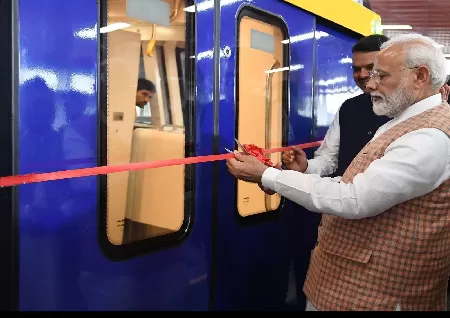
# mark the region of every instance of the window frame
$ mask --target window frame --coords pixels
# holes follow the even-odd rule
[[[195,165],[185,165],[185,193],[192,190],[192,196],[185,197],[184,212],[184,219],[181,227],[177,232],[120,245],[115,245],[109,241],[107,233],[107,181],[108,175],[99,175],[97,180],[98,188],[98,210],[97,214],[98,224],[97,238],[100,248],[105,256],[112,261],[122,261],[131,259],[141,255],[153,253],[169,248],[173,248],[181,245],[191,232],[195,213]],[[98,44],[98,89],[97,94],[98,128],[97,132],[98,138],[97,154],[98,158],[98,166],[107,166],[107,138],[108,76],[107,72],[108,44],[108,34],[99,33],[99,27],[108,23],[108,0],[99,0],[98,5],[98,17],[99,24],[97,32]],[[195,93],[196,81],[196,59],[185,59],[186,77],[183,91],[187,94],[182,105],[182,112],[185,119],[185,158],[195,156],[195,148],[189,145],[195,145],[196,127],[195,107],[196,97]],[[196,49],[196,13],[186,14],[186,51],[195,55]],[[195,0],[185,0],[186,7],[194,4]]]
[[[289,31],[286,21],[280,16],[268,11],[253,5],[246,4],[241,6],[237,13],[236,24],[236,29],[235,46],[236,50],[235,59],[235,110],[234,123],[235,127],[234,134],[237,139],[239,128],[239,61],[240,52],[239,48],[240,34],[240,25],[241,21],[245,16],[271,25],[280,28],[284,39],[289,39]],[[249,226],[272,221],[279,217],[284,207],[286,200],[282,197],[278,208],[274,210],[247,216],[240,215],[237,205],[238,188],[237,185],[238,181],[235,179],[235,215],[239,223],[244,226]],[[289,126],[289,72],[283,72],[282,95],[282,147],[287,146],[288,142]],[[290,42],[284,45],[283,60],[283,65],[290,65]]]

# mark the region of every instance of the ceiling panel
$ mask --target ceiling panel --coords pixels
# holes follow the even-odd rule
[[[379,14],[382,20],[382,24],[411,25],[413,30],[385,30],[384,34],[389,37],[406,33],[419,33],[431,37],[438,43],[446,46],[445,51],[450,50],[450,0],[369,0],[371,10]]]

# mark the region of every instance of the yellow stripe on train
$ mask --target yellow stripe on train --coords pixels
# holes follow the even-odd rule
[[[372,34],[381,34],[381,18],[379,15],[365,7],[351,0],[284,0],[304,10],[333,22],[346,28],[365,36]]]

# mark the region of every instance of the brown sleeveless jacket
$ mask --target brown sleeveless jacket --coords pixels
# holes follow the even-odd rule
[[[397,205],[374,217],[352,220],[324,214],[319,229],[318,244],[314,251],[304,288],[306,296],[317,309],[322,311],[331,310],[394,310],[399,303],[402,311],[419,310],[445,310],[446,304],[447,285],[450,273],[450,181],[447,180],[432,192]],[[366,145],[353,161],[343,175],[341,182],[350,183],[357,174],[364,172],[373,161],[382,157],[387,147],[398,138],[410,132],[424,128],[437,128],[450,136],[450,105],[444,103],[397,124]]]

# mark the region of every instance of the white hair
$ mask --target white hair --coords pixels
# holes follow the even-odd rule
[[[446,68],[446,60],[444,54],[435,41],[428,37],[418,34],[401,34],[403,35],[396,36],[390,40],[382,44],[381,49],[384,49],[395,44],[402,44],[406,45],[406,56],[405,61],[406,67],[412,68],[419,66],[426,66],[430,71],[430,83],[432,89],[438,89],[444,85],[447,79]]]

